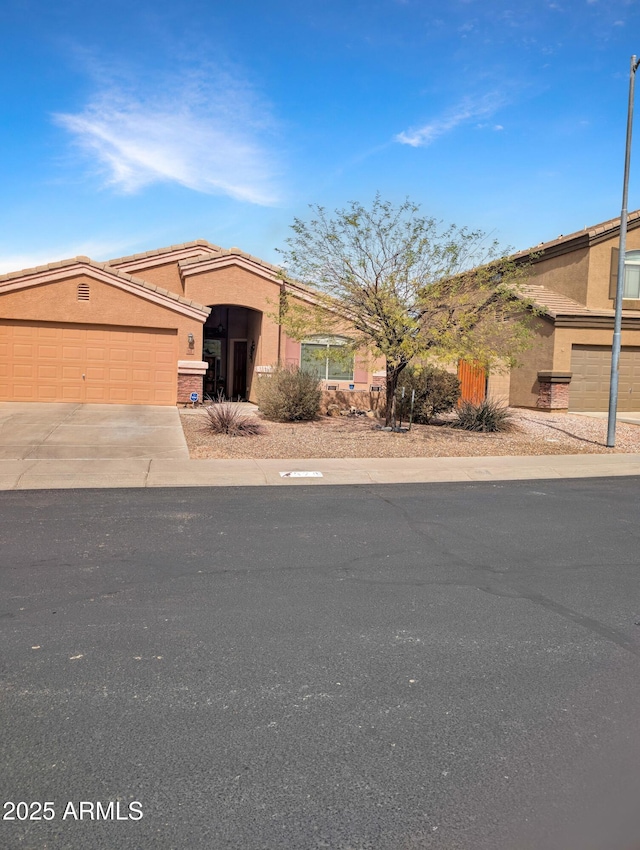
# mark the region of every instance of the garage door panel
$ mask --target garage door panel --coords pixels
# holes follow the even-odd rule
[[[76,402],[80,403],[84,401],[84,394],[80,386],[70,385],[63,385],[61,388],[62,401],[67,402]]]
[[[48,360],[52,360],[56,359],[58,353],[58,349],[52,345],[46,345],[38,344],[36,347],[36,356],[39,361]]]
[[[88,345],[86,349],[86,356],[88,361],[94,361],[105,362],[107,358],[108,354],[108,348],[104,346],[96,347]]]
[[[115,369],[111,366],[109,369],[109,381],[112,383],[122,383],[126,382],[128,373],[128,369]]]
[[[131,357],[131,353],[129,351],[121,349],[110,349],[109,354],[109,359],[112,361],[119,361],[124,362],[129,361]]]
[[[108,387],[98,386],[94,387],[87,385],[85,392],[85,402],[90,403],[109,403],[108,396]]]
[[[155,389],[153,399],[150,403],[157,405],[169,405],[173,403],[170,399],[171,397],[168,391],[164,391],[160,389]]]
[[[151,381],[152,369],[135,369],[135,367],[132,371],[132,377],[134,382],[138,383],[149,384]]]
[[[56,396],[57,394],[55,386],[38,386],[37,391],[37,400],[44,402],[52,402],[56,400]]]
[[[30,358],[34,356],[34,348],[32,345],[20,343],[17,343],[14,349],[15,355],[20,358]]]
[[[611,348],[602,346],[587,346],[573,345],[571,367],[572,373],[569,398],[569,409],[577,411],[593,411],[604,412],[608,411],[611,367]],[[623,412],[640,411],[640,348],[623,347],[620,354],[618,388],[618,411]]]
[[[29,401],[34,400],[34,388],[33,384],[29,384],[25,385],[17,383],[14,384],[15,390],[15,400],[22,401]]]
[[[16,364],[13,371],[14,378],[18,379],[22,379],[26,378],[31,380],[34,376],[34,368],[32,364]]]
[[[0,324],[0,400],[93,402],[98,403],[149,403],[170,405],[176,402],[177,335],[175,331],[155,329],[97,327],[93,326],[58,326],[47,323],[29,323],[7,320]]]

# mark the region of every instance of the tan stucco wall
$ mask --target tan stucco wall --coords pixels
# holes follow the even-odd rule
[[[206,271],[199,274],[190,275],[185,278],[185,297],[204,305],[227,304],[248,307],[266,313],[277,313],[280,286],[276,281],[271,281],[240,266],[228,266],[216,270]]]
[[[519,357],[524,364],[511,370],[510,383],[510,402],[511,406],[535,407],[538,399],[539,385],[537,375],[539,371],[553,370],[554,342],[554,325],[548,320],[538,317],[533,320],[536,335],[530,348]]]
[[[510,395],[511,373],[507,368],[505,371],[497,372],[493,372],[489,374],[487,382],[487,397],[494,402],[504,405],[510,404]]]
[[[589,273],[589,250],[585,248],[570,253],[547,259],[543,257],[531,266],[529,280],[532,284],[545,286],[547,288],[563,294],[581,303],[585,303],[586,298]]]
[[[255,400],[256,395],[255,386],[255,365],[263,365],[257,360],[262,348],[262,326],[265,319],[260,313],[256,312],[248,313],[247,320],[247,354],[248,360],[247,381],[247,393],[250,400]],[[256,345],[252,355],[251,351],[252,343]]]
[[[619,237],[616,236],[601,243],[593,245],[590,250],[589,273],[589,285],[587,307],[613,309],[613,301],[609,295],[612,249],[619,247]],[[640,228],[627,231],[626,250],[640,250]]]
[[[613,329],[556,328],[556,342],[552,370],[557,371],[571,371],[571,351],[572,345],[587,345],[611,347],[612,343]],[[635,331],[623,330],[620,343],[624,346],[640,346],[640,330]]]
[[[202,323],[155,303],[84,274],[66,279],[24,288],[0,295],[0,317],[28,321],[40,321],[178,329],[178,359],[202,359]],[[77,288],[79,283],[89,284],[90,301],[77,301]],[[188,342],[188,332],[194,334],[194,347],[190,348]]]
[[[248,364],[254,368],[248,369],[248,393],[250,400],[255,401],[255,384],[254,369],[259,366],[272,366],[278,362],[280,329],[275,319],[271,317],[277,310],[280,289],[279,284],[240,267],[232,266],[185,277],[185,297],[204,305],[229,305],[246,307],[258,311],[258,315],[249,319],[247,326],[243,329],[230,329],[230,337],[247,338],[250,351],[251,341],[255,342],[254,360]]]

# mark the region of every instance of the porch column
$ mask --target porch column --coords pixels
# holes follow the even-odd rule
[[[203,379],[209,365],[204,361],[178,361],[178,376],[177,403],[190,403],[191,399],[191,393],[197,393],[199,402],[203,400]]]
[[[538,375],[539,390],[538,391],[537,408],[549,410],[568,410],[569,404],[569,389],[572,373],[570,372],[548,371],[540,371]]]

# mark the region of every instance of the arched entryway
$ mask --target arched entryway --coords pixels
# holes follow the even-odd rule
[[[211,305],[211,312],[204,326],[203,345],[203,359],[208,365],[204,383],[204,393],[214,399],[221,395],[230,400],[244,400],[250,398],[255,366],[255,355],[259,345],[262,326],[262,312],[241,306],[224,304],[225,305]]]

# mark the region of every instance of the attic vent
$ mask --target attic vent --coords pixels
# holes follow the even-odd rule
[[[90,301],[90,289],[89,284],[85,283],[79,283],[77,289],[77,301]]]

